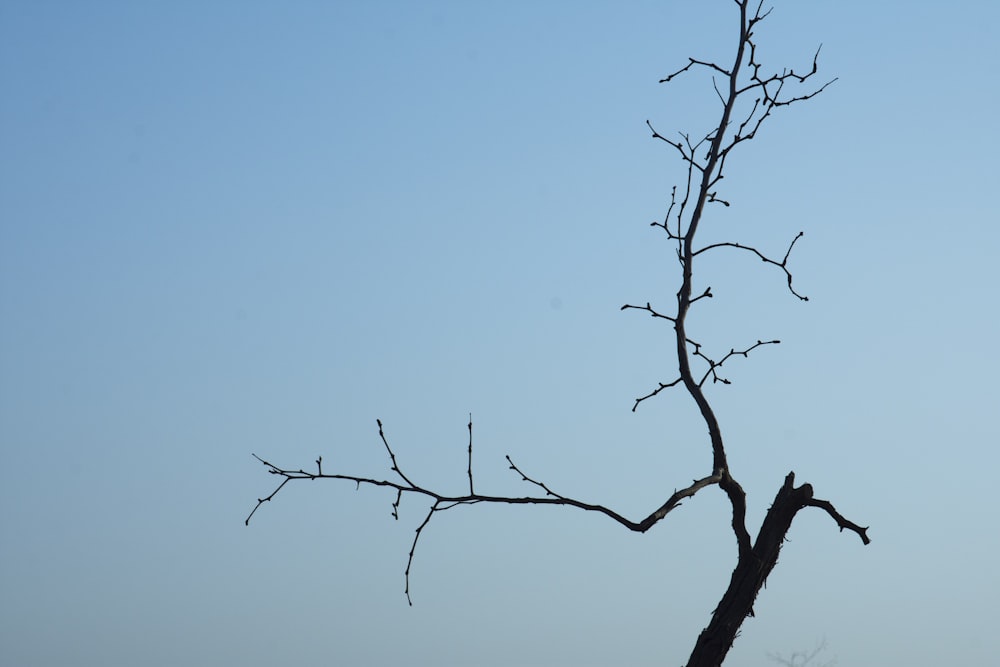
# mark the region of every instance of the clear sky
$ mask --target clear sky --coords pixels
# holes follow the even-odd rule
[[[477,490],[507,495],[533,492],[505,467],[504,454],[553,488],[639,519],[712,465],[704,432],[686,395],[668,392],[631,413],[632,400],[675,375],[668,328],[619,306],[627,302],[669,303],[678,283],[672,249],[648,224],[662,216],[682,164],[646,130],[706,132],[718,107],[708,79],[656,83],[692,55],[729,64],[737,25],[732,3],[672,2],[6,2],[0,10],[0,664],[21,666],[256,665],[574,666],[683,664],[727,582],[736,556],[724,496],[709,488],[643,536],[599,516],[563,508],[466,506],[434,518],[416,551],[410,608],[403,594],[405,557],[427,504],[407,499],[393,522],[390,493],[327,482],[293,484],[243,526],[255,502],[276,484],[250,453],[295,468],[323,455],[325,471],[390,476],[374,421],[379,417],[406,473],[428,486],[461,493],[465,484],[466,420],[474,414]],[[746,255],[721,253],[698,270],[717,298],[698,304],[689,331],[719,351],[767,337],[783,341],[730,365],[731,386],[711,388],[737,478],[748,491],[753,533],[788,470],[871,531],[868,548],[818,511],[804,511],[730,657],[734,665],[771,665],[765,654],[807,649],[823,638],[843,666],[990,664],[1000,652],[996,612],[1000,518],[992,474],[997,465],[997,261],[1000,233],[996,185],[999,5],[991,2],[780,2],[757,34],[765,64],[806,68],[820,42],[822,75],[840,79],[817,99],[779,113],[731,163],[722,193],[734,206],[712,210],[705,232],[781,254],[795,233],[806,231],[790,262],[807,305],[786,293],[783,276]]]

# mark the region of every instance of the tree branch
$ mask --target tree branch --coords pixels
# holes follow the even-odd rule
[[[718,203],[728,207],[731,202],[720,196],[719,189],[730,154],[742,144],[752,140],[775,109],[814,98],[837,79],[812,89],[811,79],[818,72],[818,47],[808,72],[800,75],[790,68],[766,75],[759,60],[753,31],[771,12],[762,10],[763,0],[751,11],[750,0],[734,0],[740,12],[739,40],[732,66],[727,68],[708,60],[689,58],[687,64],[665,77],[661,83],[696,70],[707,74],[722,108],[716,125],[705,134],[678,132],[678,139],[667,138],[646,121],[653,138],[672,146],[686,165],[685,183],[672,187],[669,206],[662,220],[650,224],[663,230],[681,268],[681,283],[676,293],[676,311],[669,314],[652,306],[622,305],[621,310],[639,310],[672,325],[678,376],[636,400],[631,410],[670,387],[682,385],[695,404],[708,429],[712,459],[710,473],[677,490],[645,517],[636,522],[603,505],[586,502],[554,491],[548,484],[528,476],[507,456],[509,468],[542,496],[495,496],[478,493],[474,487],[472,415],[469,416],[467,458],[468,494],[452,495],[418,485],[403,472],[378,419],[378,432],[396,477],[392,480],[323,472],[321,456],[316,459],[316,473],[282,468],[253,455],[268,471],[282,479],[267,497],[259,498],[245,521],[246,525],[264,503],[272,500],[289,482],[301,480],[343,480],[393,491],[392,516],[398,520],[403,496],[420,496],[430,502],[426,515],[416,529],[405,568],[405,595],[412,606],[410,578],[418,541],[436,513],[456,507],[481,503],[566,506],[604,515],[631,531],[644,533],[704,487],[716,485],[727,495],[731,508],[731,524],[738,556],[729,586],[697,642],[687,667],[720,667],[745,618],[753,613],[753,603],[773,568],[796,513],[807,506],[824,510],[841,529],[856,533],[865,545],[869,544],[868,530],[842,516],[830,501],[814,498],[810,484],[794,487],[794,473],[789,471],[754,540],[746,528],[747,495],[730,469],[720,424],[705,394],[707,382],[731,384],[718,370],[733,356],[747,357],[755,348],[780,342],[761,339],[740,351],[733,347],[716,361],[687,335],[688,314],[695,303],[714,296],[710,286],[699,293],[694,288],[695,259],[708,251],[725,248],[748,252],[785,272],[789,292],[802,301],[809,300],[795,290],[787,261],[802,232],[793,238],[780,262],[752,246],[732,241],[716,242],[697,249],[696,238],[709,204]],[[706,372],[696,375],[694,364],[707,364]]]
[[[714,243],[699,249],[693,253],[696,256],[713,249],[725,247],[730,247],[751,252],[760,258],[764,263],[768,263],[781,268],[786,275],[787,279],[788,288],[791,293],[803,301],[809,301],[808,297],[801,295],[793,289],[792,282],[793,277],[787,266],[788,259],[795,244],[805,233],[800,231],[791,242],[781,262],[776,261],[766,256],[754,247],[748,246],[735,242],[722,242]]]
[[[813,498],[806,503],[807,505],[820,508],[827,512],[837,523],[841,531],[846,529],[856,533],[865,545],[869,545],[871,541],[867,534],[868,527],[862,527],[848,520],[839,513],[829,501]]]
[[[744,350],[738,351],[733,348],[720,360],[716,362],[708,357],[700,351],[700,348],[695,350],[693,354],[708,362],[709,368],[697,384],[702,387],[708,378],[712,377],[713,383],[732,384],[729,380],[718,375],[717,370],[730,358],[734,356],[742,356],[747,359],[750,352],[755,349],[764,345],[779,344],[779,340],[764,341],[758,340],[755,344]]]
[[[471,463],[471,418],[470,414],[469,494],[456,496],[440,492],[415,484],[400,470],[394,453],[385,435],[381,420],[377,420],[379,434],[390,460],[390,469],[400,477],[404,483],[369,477],[323,472],[321,467],[314,473],[299,469],[284,469],[252,454],[270,473],[284,478],[269,496],[259,499],[245,521],[246,526],[263,503],[270,502],[288,482],[304,480],[344,480],[352,482],[359,488],[363,485],[389,488],[396,491],[395,499],[392,503],[392,516],[398,520],[398,510],[404,494],[423,496],[433,501],[423,521],[417,528],[409,554],[405,574],[405,593],[410,604],[410,574],[418,540],[434,514],[457,506],[484,503],[520,505],[548,505],[567,506],[605,515],[633,532],[645,533],[680,504],[683,499],[693,497],[701,488],[722,482],[722,475],[711,475],[694,481],[688,486],[678,489],[662,504],[641,520],[634,521],[603,505],[590,503],[555,492],[545,483],[529,477],[507,456],[509,468],[521,476],[522,480],[544,491],[545,497],[521,496],[494,496],[475,493]]]

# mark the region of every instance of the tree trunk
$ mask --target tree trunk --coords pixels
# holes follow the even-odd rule
[[[699,636],[686,667],[720,667],[733,643],[745,618],[753,614],[753,604],[777,560],[780,549],[795,514],[811,500],[813,491],[811,485],[805,484],[798,488],[794,488],[794,472],[789,472],[764,520],[753,548],[747,553],[741,555],[732,575],[730,584],[713,614],[711,621]]]

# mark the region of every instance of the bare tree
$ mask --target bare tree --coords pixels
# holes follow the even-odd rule
[[[694,269],[697,260],[708,253],[733,251],[752,254],[784,275],[789,292],[802,301],[808,300],[794,288],[788,260],[801,232],[792,239],[780,260],[751,246],[729,241],[698,245],[697,235],[710,205],[731,206],[718,192],[729,157],[743,144],[755,138],[759,129],[777,110],[815,97],[833,81],[814,86],[819,49],[804,74],[788,68],[766,74],[758,58],[754,30],[771,12],[762,10],[762,0],[754,9],[748,0],[734,0],[739,12],[739,34],[731,67],[690,57],[687,64],[660,81],[664,83],[698,71],[710,74],[719,105],[718,122],[705,134],[679,133],[675,139],[661,134],[647,121],[653,137],[675,150],[686,167],[686,181],[673,189],[664,219],[652,223],[675,248],[681,279],[674,306],[664,311],[648,302],[642,305],[626,304],[621,310],[638,310],[671,327],[676,350],[677,375],[636,399],[632,409],[670,388],[680,388],[690,396],[708,429],[711,461],[707,473],[678,489],[645,517],[633,520],[604,505],[565,496],[525,472],[507,455],[508,466],[539,495],[518,497],[486,495],[477,491],[474,485],[472,424],[469,420],[467,492],[457,496],[427,488],[411,479],[400,467],[380,419],[377,432],[388,457],[392,480],[323,471],[321,456],[315,460],[315,471],[284,468],[256,456],[270,473],[282,479],[268,497],[260,498],[245,522],[288,483],[301,480],[331,479],[382,487],[394,493],[393,516],[398,519],[398,509],[405,496],[422,496],[432,503],[414,535],[405,572],[405,592],[410,605],[410,577],[416,548],[424,529],[435,515],[457,506],[490,503],[566,506],[601,514],[632,531],[646,532],[688,499],[708,487],[717,486],[728,498],[738,558],[728,587],[714,611],[707,627],[699,634],[687,667],[718,667],[723,662],[764,583],[774,567],[794,516],[805,507],[817,508],[828,514],[842,531],[847,528],[868,545],[867,530],[842,516],[830,501],[815,497],[811,484],[795,485],[794,471],[787,474],[754,539],[746,526],[747,496],[728,463],[721,426],[705,393],[707,382],[730,384],[720,371],[732,357],[746,357],[759,347],[776,344],[778,340],[758,340],[714,354],[687,332],[688,316],[695,303],[713,296],[711,287],[695,288]]]

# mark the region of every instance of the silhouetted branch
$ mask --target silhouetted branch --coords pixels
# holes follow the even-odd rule
[[[729,384],[729,380],[719,375],[719,369],[733,356],[747,357],[755,348],[780,342],[758,339],[757,343],[739,351],[734,346],[717,361],[687,336],[687,316],[693,303],[713,295],[710,287],[698,295],[694,292],[693,269],[695,258],[712,249],[729,247],[753,253],[762,261],[778,267],[785,273],[789,291],[803,302],[809,299],[795,290],[787,261],[801,232],[792,240],[781,262],[771,258],[752,246],[729,241],[714,243],[699,249],[694,244],[707,204],[719,202],[729,207],[730,201],[720,198],[717,186],[723,178],[729,156],[740,144],[752,140],[774,109],[813,98],[828,87],[832,81],[807,92],[785,92],[810,80],[817,73],[819,48],[814,56],[810,72],[801,75],[790,69],[764,76],[753,37],[755,27],[767,17],[762,0],[751,14],[748,0],[735,0],[740,12],[740,37],[733,66],[727,68],[708,60],[689,58],[687,64],[660,80],[664,83],[698,68],[711,72],[711,86],[722,106],[718,124],[695,144],[684,131],[678,133],[682,140],[669,140],[646,121],[654,137],[675,148],[688,168],[681,205],[677,205],[677,188],[672,189],[670,206],[663,223],[655,222],[677,246],[677,255],[682,271],[676,313],[664,314],[649,307],[632,307],[668,321],[674,326],[679,378],[668,384],[660,383],[656,389],[636,401],[633,407],[671,386],[682,384],[697,406],[707,426],[713,451],[713,472],[720,476],[719,486],[728,496],[732,509],[732,527],[740,556],[730,586],[692,653],[687,667],[717,667],[723,660],[745,616],[751,613],[754,599],[777,560],[777,553],[796,513],[805,506],[817,506],[827,511],[842,529],[854,530],[867,545],[867,531],[842,517],[828,501],[813,500],[810,486],[793,487],[794,474],[789,473],[753,546],[745,524],[746,495],[729,468],[720,425],[704,393],[705,382]],[[709,366],[700,378],[694,376],[691,359],[697,358]],[[725,77],[725,85],[720,85],[719,76]],[[743,111],[737,112],[737,101]]]
[[[416,530],[409,554],[404,575],[405,585],[404,591],[409,605],[413,606],[412,598],[410,592],[410,576],[417,543],[424,529],[429,523],[434,513],[439,510],[440,501],[436,501],[431,507],[424,519]]]
[[[245,525],[249,525],[249,521],[263,503],[271,501],[275,495],[279,492],[290,479],[287,476],[272,493],[266,497],[262,498],[258,498],[257,504],[245,521]],[[275,473],[277,469],[269,463],[260,458],[255,454],[251,455],[270,469],[269,472]]]
[[[676,322],[675,318],[670,316],[665,315],[653,309],[648,301],[644,306],[638,306],[627,304],[623,305],[620,310],[624,311],[630,309],[643,310],[649,312],[652,317],[665,319],[671,322]]]
[[[731,381],[717,374],[717,370],[730,358],[736,356],[748,357],[750,352],[763,345],[780,344],[780,340],[760,341],[743,350],[730,349],[720,360],[716,361],[702,352],[702,345],[688,338],[686,342],[693,348],[690,355],[700,358],[709,366],[697,384],[699,388],[703,386],[710,376],[713,382],[729,385]],[[640,403],[657,395],[665,389],[676,386],[685,380],[682,376],[669,383],[658,383],[658,387],[649,393],[635,400],[632,411],[636,411]],[[651,311],[654,317],[659,317],[672,321],[676,320],[656,313],[647,305],[647,307],[623,305],[622,310],[628,309],[647,310]],[[712,296],[707,290],[702,296]]]
[[[384,434],[382,424],[380,420],[376,420],[378,425],[379,435],[390,457],[391,463],[391,470],[395,472],[411,487],[416,487],[402,472],[398,466],[395,455],[390,447]]]
[[[700,635],[686,667],[719,667],[774,566],[796,513],[808,506],[823,509],[841,528],[856,533],[865,545],[870,542],[867,529],[843,517],[829,501],[814,498],[811,485],[794,486],[794,473],[789,471],[754,540],[746,528],[747,495],[730,469],[721,427],[706,394],[706,382],[731,384],[718,370],[733,357],[747,357],[754,349],[780,341],[759,339],[744,350],[732,347],[716,361],[687,335],[688,315],[693,304],[715,296],[711,287],[694,290],[694,267],[696,258],[713,249],[732,248],[750,253],[784,271],[789,291],[803,302],[809,299],[795,291],[787,261],[802,232],[794,237],[780,262],[752,246],[732,241],[717,242],[698,248],[695,241],[709,204],[731,205],[719,193],[729,155],[740,145],[752,140],[775,109],[814,98],[837,79],[813,88],[812,78],[818,72],[818,48],[805,75],[790,69],[763,75],[753,30],[769,15],[761,0],[753,12],[749,0],[734,0],[740,12],[740,36],[731,68],[709,60],[689,58],[687,64],[662,79],[661,83],[697,70],[707,74],[722,108],[716,123],[709,131],[677,132],[677,138],[666,137],[645,121],[654,138],[676,150],[686,167],[684,183],[671,189],[670,203],[663,220],[650,223],[664,231],[681,267],[675,311],[668,313],[650,306],[624,305],[621,310],[639,310],[671,324],[677,362],[677,377],[635,400],[633,408],[671,387],[682,386],[695,404],[707,428],[712,456],[710,473],[673,493],[657,508],[640,521],[632,521],[604,505],[588,503],[556,492],[548,484],[528,476],[507,456],[508,467],[544,496],[493,496],[477,493],[474,486],[472,417],[470,413],[467,455],[468,494],[455,496],[418,485],[403,472],[378,419],[378,433],[389,458],[393,480],[323,472],[321,456],[316,459],[317,472],[281,468],[253,454],[269,473],[282,478],[270,495],[259,499],[246,520],[247,525],[263,503],[271,501],[290,481],[323,479],[340,480],[393,490],[392,515],[397,521],[404,496],[415,495],[431,502],[426,514],[414,533],[405,571],[405,594],[411,605],[410,576],[418,542],[435,514],[462,505],[489,503],[567,506],[602,514],[632,531],[645,532],[688,498],[707,486],[718,485],[731,505],[731,527],[737,546],[737,561],[728,586],[708,625]]]
[[[718,375],[716,371],[730,358],[734,356],[742,356],[746,359],[750,352],[760,346],[772,344],[780,344],[779,340],[764,341],[758,340],[755,344],[744,350],[739,351],[732,349],[723,357],[718,361],[714,361],[701,352],[700,348],[695,350],[694,354],[704,360],[709,364],[709,368],[698,383],[699,386],[703,386],[708,377],[712,377],[713,383],[719,382],[727,385],[732,383],[729,380]]]
[[[423,496],[433,501],[424,519],[416,530],[405,570],[405,591],[408,601],[412,605],[410,594],[410,574],[418,540],[434,514],[457,506],[484,503],[521,505],[560,505],[603,514],[634,532],[646,532],[680,504],[681,499],[693,496],[700,488],[721,482],[721,475],[712,475],[695,481],[690,485],[674,492],[663,504],[640,521],[632,521],[604,505],[589,503],[557,493],[542,482],[528,476],[507,456],[509,468],[519,474],[523,480],[545,491],[545,497],[490,496],[475,493],[470,455],[468,474],[470,493],[466,495],[454,496],[432,490],[415,484],[400,470],[394,453],[384,432],[381,420],[377,420],[379,434],[390,460],[390,469],[400,477],[404,483],[374,478],[332,473],[323,473],[321,469],[314,473],[299,469],[283,469],[253,454],[270,472],[283,478],[275,490],[265,498],[260,498],[245,521],[247,525],[262,504],[271,500],[290,481],[326,479],[352,481],[359,487],[365,485],[390,488],[396,491],[395,499],[392,503],[392,517],[398,520],[398,511],[404,494]],[[470,414],[470,452],[471,448],[471,418]]]
[[[725,247],[730,247],[751,252],[760,258],[763,262],[768,263],[781,268],[786,275],[788,287],[791,293],[803,301],[809,301],[808,297],[801,295],[795,291],[792,285],[792,275],[787,266],[788,259],[795,244],[805,233],[800,231],[791,242],[781,262],[771,259],[753,247],[734,242],[720,242],[711,244],[695,251],[692,255],[696,256],[710,250]]]
[[[728,78],[732,76],[731,72],[722,68],[716,64],[711,62],[701,61],[690,57],[687,65],[675,72],[660,80],[659,83],[664,83],[669,82],[676,77],[688,71],[693,67],[698,66],[705,67],[716,71],[722,75]]]
[[[711,298],[714,296],[711,292],[711,287],[707,287],[704,292],[700,295],[691,299],[689,304],[693,304],[699,300],[703,298]]]
[[[682,382],[684,378],[678,377],[678,378],[668,383],[658,383],[658,387],[648,394],[636,399],[632,408],[632,412],[636,411],[640,403],[657,395],[662,391],[670,387],[674,387]]]
[[[469,434],[468,457],[468,464],[469,492],[470,495],[474,495],[473,475],[472,468],[472,430],[473,426],[471,413],[470,412],[468,426]]]
[[[863,528],[856,524],[848,520],[839,513],[829,501],[813,498],[806,505],[820,508],[827,512],[837,523],[841,531],[846,529],[855,532],[861,539],[864,544],[868,545],[871,541],[867,534],[868,527]]]

